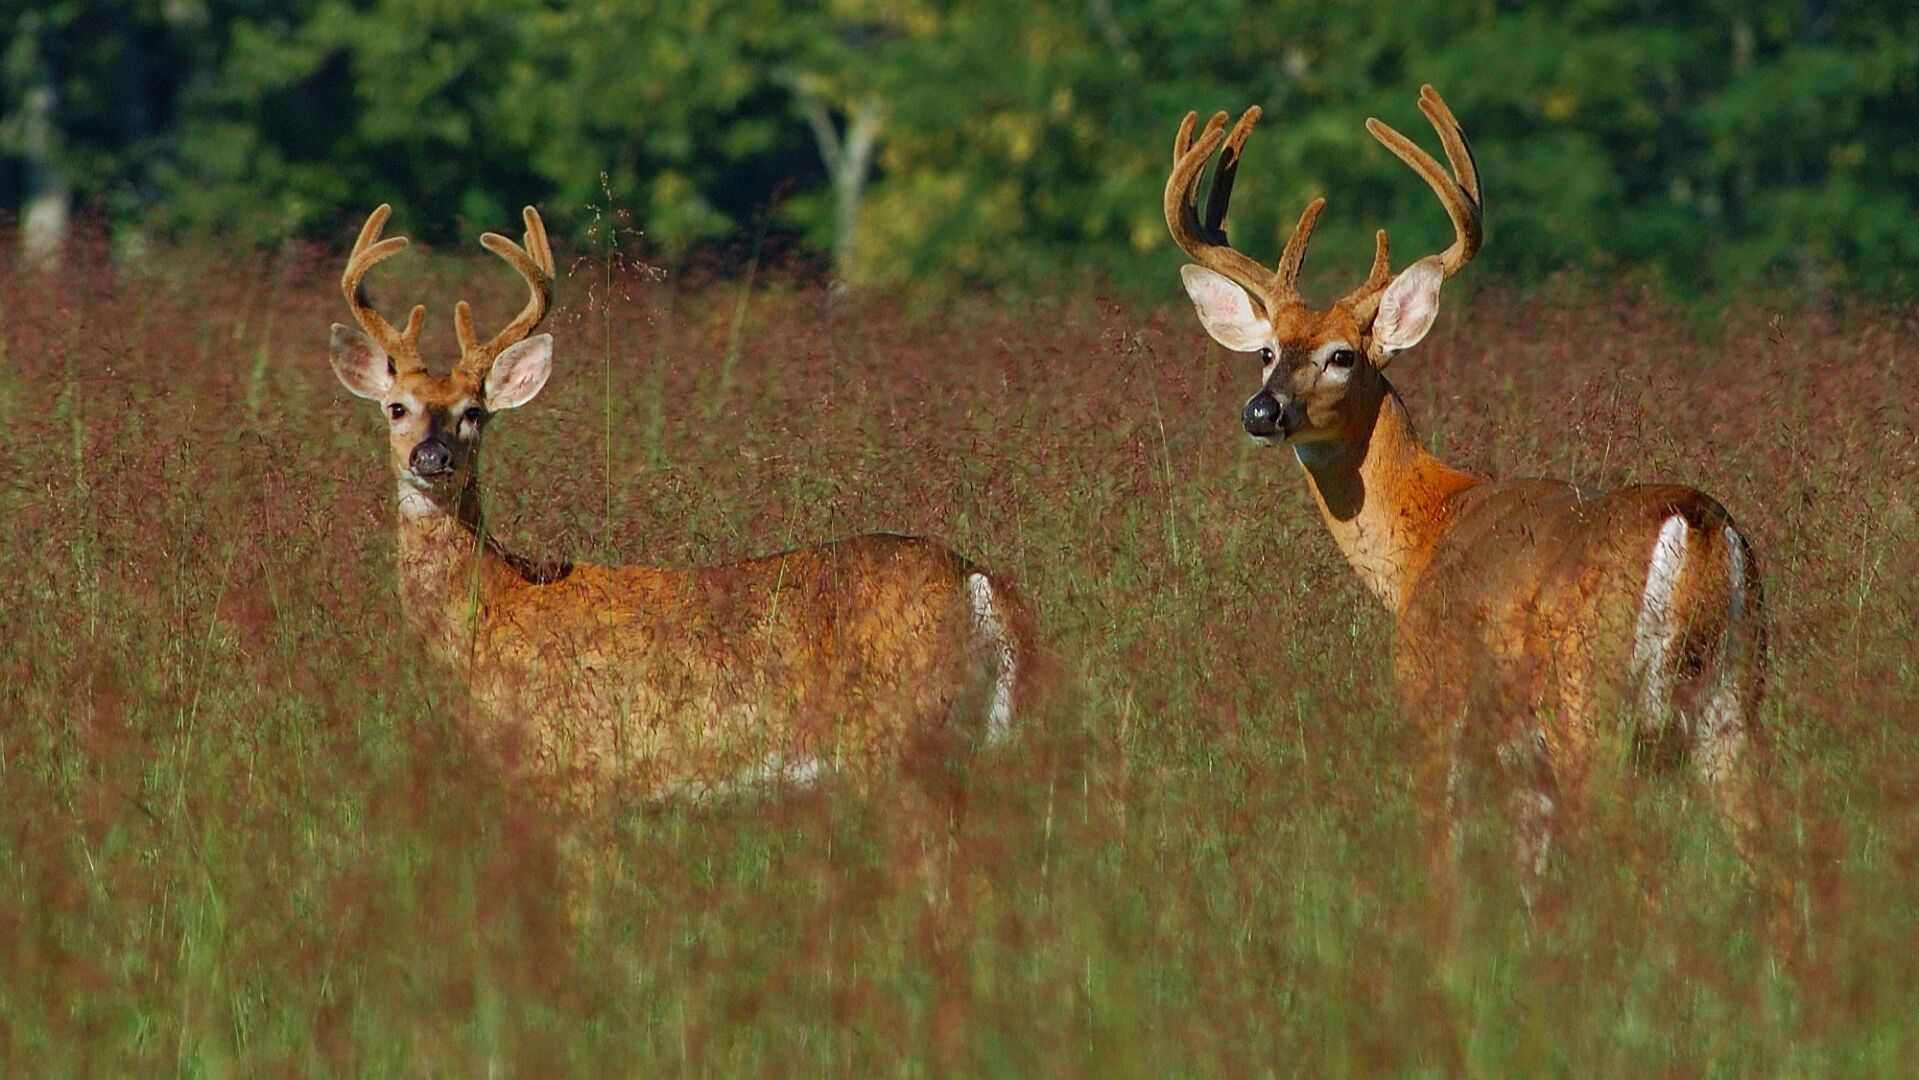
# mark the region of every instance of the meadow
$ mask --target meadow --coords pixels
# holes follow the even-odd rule
[[[555,821],[491,771],[462,738],[463,690],[425,660],[402,622],[393,583],[392,490],[377,410],[342,390],[326,364],[327,325],[346,318],[331,257],[230,261],[176,254],[134,271],[85,254],[52,274],[0,268],[0,1066],[10,1075],[811,1075],[1892,1074],[1919,1055],[1919,439],[1918,310],[1740,302],[1710,314],[1627,288],[1564,280],[1529,291],[1451,289],[1435,336],[1394,366],[1394,379],[1434,450],[1490,475],[1687,481],[1718,496],[1757,544],[1774,647],[1766,726],[1796,944],[1780,945],[1702,793],[1681,777],[1616,769],[1550,870],[1564,909],[1542,920],[1522,904],[1496,818],[1473,822],[1460,869],[1467,888],[1453,945],[1436,936],[1411,787],[1415,743],[1392,704],[1388,620],[1326,537],[1290,455],[1251,447],[1237,423],[1257,370],[1208,346],[1170,272],[1157,307],[1082,292],[937,301],[846,295],[778,278],[685,284],[603,260],[576,264],[558,292],[556,376],[540,399],[494,426],[485,462],[490,527],[516,550],[544,556],[675,565],[725,561],[873,529],[932,534],[1018,579],[1038,608],[1054,686],[1013,744],[936,777],[707,806],[636,806],[593,826]],[[427,355],[447,357],[453,299],[471,294],[492,326],[521,299],[483,255],[382,271],[376,294],[430,303]],[[926,852],[927,786],[955,789],[946,850]],[[565,855],[580,842],[611,853],[583,882]]]

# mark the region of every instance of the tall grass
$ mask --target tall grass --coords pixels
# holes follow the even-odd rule
[[[1773,690],[1764,712],[1804,955],[1779,955],[1702,794],[1676,777],[1619,775],[1553,868],[1569,910],[1536,923],[1518,900],[1495,821],[1479,822],[1461,868],[1470,886],[1456,946],[1435,945],[1409,784],[1416,745],[1391,704],[1387,622],[1323,534],[1291,460],[1247,446],[1236,419],[1256,372],[1210,353],[1181,303],[1146,311],[1083,296],[919,306],[772,284],[683,290],[596,260],[604,309],[562,284],[557,374],[540,401],[495,425],[485,459],[490,529],[525,552],[681,564],[727,560],[872,529],[931,533],[1021,580],[1040,610],[1059,685],[1013,747],[968,765],[950,848],[928,861],[921,779],[885,789],[623,812],[610,840],[549,819],[493,775],[461,736],[464,697],[403,629],[392,578],[391,489],[376,412],[338,387],[325,362],[326,324],[343,316],[330,265],[174,269],[142,278],[87,260],[54,277],[0,274],[0,1055],[11,1073],[1246,1073],[1881,1073],[1913,1060],[1919,1010],[1919,560],[1912,542],[1919,473],[1913,313],[1733,310],[1713,326],[1632,293],[1453,297],[1437,334],[1394,373],[1434,447],[1490,474],[1686,480],[1718,495],[1759,545],[1774,628]],[[380,295],[434,304],[428,348],[445,347],[455,281],[496,321],[519,306],[512,283],[469,264],[401,268]],[[565,868],[581,842],[609,852],[585,882]]]

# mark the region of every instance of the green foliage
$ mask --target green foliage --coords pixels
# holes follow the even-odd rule
[[[62,162],[79,197],[122,224],[229,233],[271,243],[295,236],[333,240],[372,202],[394,200],[411,232],[443,241],[507,220],[518,202],[537,199],[581,229],[607,197],[636,213],[657,255],[739,246],[768,227],[824,254],[837,230],[828,170],[795,94],[802,85],[843,116],[872,100],[887,116],[847,275],[870,282],[1017,283],[1065,273],[1164,289],[1175,258],[1157,209],[1171,135],[1183,111],[1265,107],[1269,119],[1252,144],[1234,236],[1257,251],[1272,252],[1307,198],[1331,198],[1311,273],[1342,282],[1363,268],[1374,227],[1388,226],[1404,258],[1444,241],[1445,221],[1426,192],[1360,126],[1372,114],[1431,142],[1412,103],[1419,83],[1437,84],[1464,120],[1488,179],[1489,238],[1483,269],[1526,280],[1563,267],[1642,271],[1686,293],[1760,283],[1896,295],[1918,253],[1919,13],[1893,0],[1748,5],[1719,0],[1663,5],[1594,0],[1513,7],[1434,0],[1371,6],[1238,0],[1037,5],[1009,0],[294,0],[284,3],[33,0],[0,17],[8,58],[0,135],[0,206],[23,199],[17,102],[40,70],[21,57],[46,56],[61,85]]]

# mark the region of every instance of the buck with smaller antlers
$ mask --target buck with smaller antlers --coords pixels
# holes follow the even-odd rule
[[[1483,199],[1477,165],[1455,117],[1429,85],[1419,104],[1441,138],[1452,174],[1413,142],[1374,118],[1368,131],[1430,185],[1451,218],[1456,237],[1447,249],[1392,272],[1386,231],[1378,231],[1375,259],[1365,281],[1325,310],[1308,306],[1295,285],[1323,198],[1307,205],[1273,271],[1229,246],[1223,226],[1240,154],[1261,112],[1250,108],[1229,132],[1222,112],[1194,140],[1195,113],[1179,129],[1163,207],[1173,237],[1196,262],[1181,274],[1202,325],[1220,345],[1261,359],[1261,384],[1241,413],[1245,431],[1261,444],[1291,444],[1328,529],[1362,581],[1395,614],[1394,667],[1402,707],[1420,726],[1426,746],[1418,783],[1435,856],[1449,864],[1463,740],[1489,744],[1512,781],[1521,871],[1538,874],[1556,820],[1576,817],[1611,717],[1628,716],[1636,747],[1687,754],[1721,810],[1749,867],[1759,842],[1762,805],[1754,768],[1754,725],[1764,679],[1765,639],[1759,571],[1750,546],[1721,505],[1695,489],[1665,485],[1632,486],[1602,493],[1551,480],[1490,481],[1449,466],[1423,448],[1401,399],[1383,373],[1396,356],[1420,343],[1436,320],[1441,284],[1469,263],[1482,243]],[[1197,207],[1201,174],[1217,152],[1218,162],[1203,217]]]
[[[424,305],[397,331],[368,301],[361,285],[369,269],[405,249],[405,238],[379,238],[391,211],[383,204],[368,218],[346,267],[341,286],[360,328],[332,326],[332,367],[347,390],[382,406],[398,490],[398,576],[403,612],[433,655],[469,684],[487,744],[559,804],[589,810],[609,797],[705,796],[756,785],[806,783],[830,771],[862,774],[912,751],[945,747],[953,733],[991,743],[1005,738],[1027,686],[1034,649],[1029,611],[1014,589],[934,541],[877,534],[729,565],[693,570],[540,563],[508,553],[483,531],[478,466],[483,433],[496,414],[528,403],[551,373],[552,337],[533,333],[548,311],[556,268],[540,216],[526,207],[524,246],[489,232],[480,241],[525,279],[531,294],[523,310],[492,339],[480,341],[466,301],[454,311],[461,356],[448,375],[430,374],[419,352]]]

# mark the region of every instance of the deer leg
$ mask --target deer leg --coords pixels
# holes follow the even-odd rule
[[[1440,731],[1428,730],[1415,778],[1415,794],[1421,819],[1423,855],[1426,863],[1433,936],[1443,944],[1452,942],[1457,930],[1457,901],[1459,890],[1459,864],[1463,839],[1463,817],[1465,794],[1461,780],[1463,764],[1456,725],[1444,725]]]
[[[1760,585],[1745,540],[1729,525],[1723,532],[1729,573],[1726,599],[1727,623],[1716,640],[1717,654],[1706,669],[1711,675],[1688,704],[1685,729],[1691,737],[1690,759],[1728,831],[1748,877],[1768,907],[1768,920],[1774,943],[1792,953],[1795,936],[1795,887],[1775,848],[1772,824],[1774,809],[1760,769],[1762,751],[1751,726],[1764,685],[1765,629],[1757,617]]]
[[[1546,872],[1551,857],[1555,834],[1565,816],[1565,800],[1541,731],[1530,730],[1499,746],[1496,753],[1507,794],[1508,818],[1513,837],[1513,853],[1521,896],[1529,913],[1536,915],[1544,912]]]
[[[1732,837],[1736,850],[1749,873],[1756,872],[1761,850],[1763,809],[1751,749],[1741,718],[1722,711],[1723,699],[1717,694],[1709,701],[1699,722],[1692,753],[1693,765]]]
[[[1720,708],[1724,699],[1716,692],[1708,701],[1699,722],[1692,752],[1693,764],[1731,838],[1747,876],[1766,907],[1769,932],[1774,944],[1789,953],[1796,938],[1795,887],[1774,849],[1771,825],[1774,810],[1759,771],[1756,750],[1740,716]]]

